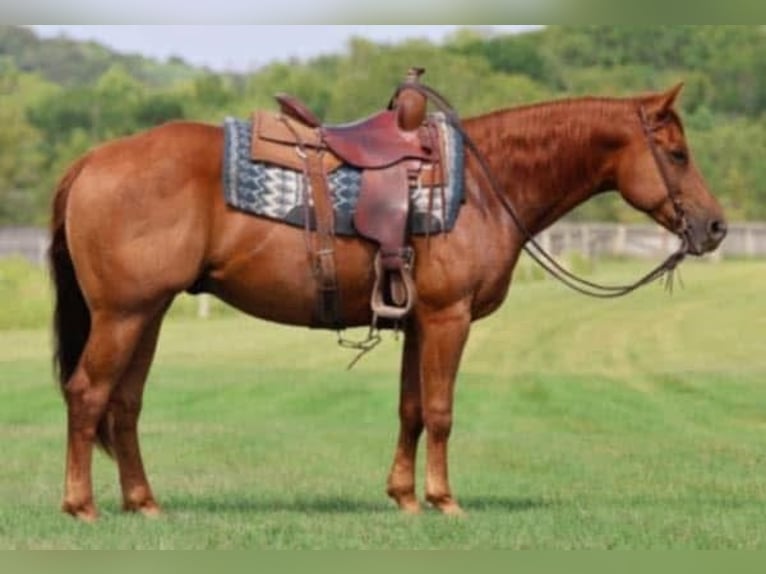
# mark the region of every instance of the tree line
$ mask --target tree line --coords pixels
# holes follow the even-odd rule
[[[217,123],[229,115],[245,117],[255,108],[273,107],[272,94],[287,91],[299,97],[327,121],[350,121],[384,106],[407,66],[414,64],[427,68],[426,82],[445,94],[464,116],[497,108],[574,95],[623,95],[665,89],[678,81],[686,82],[681,104],[689,140],[699,166],[732,219],[766,220],[766,38],[763,26],[593,26],[552,26],[518,35],[495,34],[485,29],[463,28],[440,44],[417,38],[395,44],[379,44],[359,38],[350,40],[344,52],[305,60],[279,61],[243,74],[219,73],[189,65],[178,57],[162,62],[138,56],[117,54],[93,42],[38,38],[28,27],[0,26],[0,224],[38,224],[46,222],[49,199],[56,180],[73,159],[98,143],[175,119],[192,119]],[[575,219],[630,221],[638,216],[612,196],[587,203],[571,216]]]

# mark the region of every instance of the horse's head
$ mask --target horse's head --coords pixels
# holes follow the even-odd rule
[[[619,156],[617,171],[617,186],[625,200],[633,206],[648,214],[660,224],[683,239],[690,253],[698,255],[714,250],[726,235],[727,227],[722,209],[717,201],[711,194],[691,155],[680,118],[673,106],[683,85],[679,84],[665,93],[649,96],[637,100],[636,119],[636,128],[629,144]]]

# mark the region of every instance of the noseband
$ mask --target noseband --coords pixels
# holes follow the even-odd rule
[[[665,123],[650,125],[643,107],[639,108],[639,118],[647,143],[676,214],[676,232],[681,240],[679,248],[654,269],[630,285],[604,285],[589,281],[567,270],[549,253],[543,248],[524,224],[507,196],[503,193],[500,185],[475,143],[465,131],[455,110],[441,94],[426,85],[421,84],[413,86],[423,94],[446,116],[447,120],[462,137],[466,147],[476,160],[493,193],[525,239],[524,250],[533,260],[552,276],[568,287],[579,293],[596,298],[614,298],[626,295],[645,285],[667,276],[667,288],[672,288],[673,272],[689,252],[688,228],[687,219],[682,207],[678,190],[673,186],[654,137],[654,133],[663,127]]]

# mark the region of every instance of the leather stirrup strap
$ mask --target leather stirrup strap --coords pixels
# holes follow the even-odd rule
[[[334,252],[334,214],[330,196],[330,192],[323,166],[322,153],[312,150],[303,150],[306,154],[306,173],[311,189],[316,227],[313,255],[313,270],[317,283],[318,289],[317,326],[340,329],[344,327],[340,314],[340,304]]]

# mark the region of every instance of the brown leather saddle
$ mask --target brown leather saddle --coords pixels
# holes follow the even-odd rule
[[[285,94],[276,95],[281,113],[255,112],[253,120],[252,159],[303,172],[310,188],[316,232],[312,237],[312,258],[320,295],[316,321],[317,326],[343,328],[335,269],[333,208],[326,176],[345,163],[362,170],[360,194],[353,218],[356,232],[379,245],[374,265],[375,281],[370,303],[375,319],[400,320],[410,312],[416,300],[415,284],[412,275],[415,254],[406,241],[411,186],[420,186],[432,190],[445,185],[446,175],[443,171],[441,145],[438,129],[427,115],[427,100],[421,91],[409,86],[418,82],[423,69],[413,68],[408,72],[406,80],[395,93],[386,109],[360,121],[341,125],[324,125],[300,100]]]

